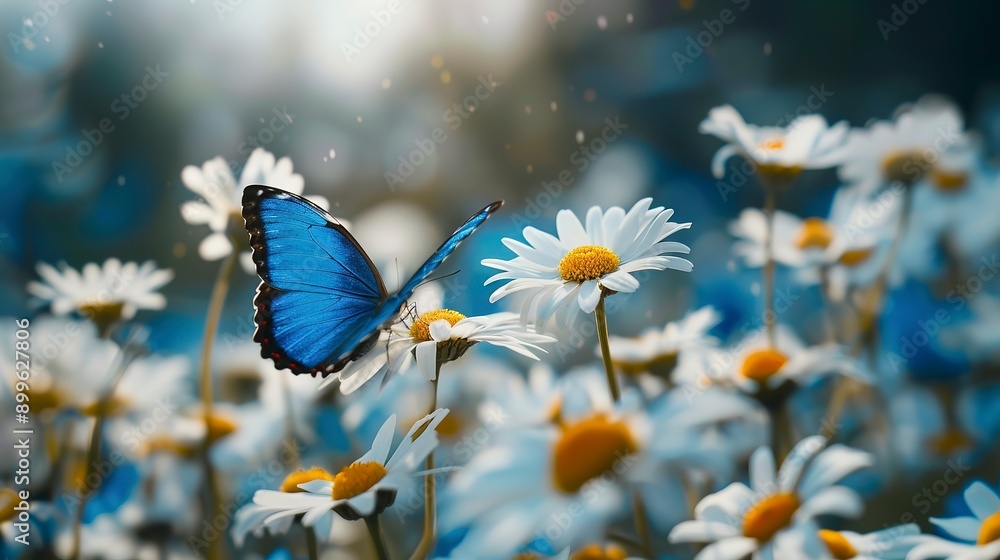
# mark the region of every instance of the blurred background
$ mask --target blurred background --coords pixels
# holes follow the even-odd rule
[[[695,222],[676,239],[692,247],[693,274],[657,274],[634,297],[644,315],[611,317],[613,334],[632,335],[710,303],[723,313],[722,336],[759,312],[759,272],[733,263],[727,225],[744,207],[761,205],[762,193],[752,182],[723,196],[709,166],[720,140],[698,133],[698,125],[712,107],[729,102],[752,123],[781,125],[812,111],[855,126],[890,117],[898,106],[932,92],[948,97],[963,110],[968,128],[978,130],[987,160],[1000,149],[1000,36],[994,30],[1000,4],[935,0],[768,2],[758,0],[600,1],[365,0],[352,2],[232,0],[159,1],[5,0],[0,5],[3,53],[0,59],[0,268],[0,315],[32,315],[38,307],[24,289],[39,262],[79,267],[111,257],[142,262],[149,259],[177,274],[162,291],[170,304],[164,311],[146,316],[152,350],[197,357],[211,285],[219,263],[201,260],[196,249],[208,230],[181,220],[179,205],[197,198],[180,180],[181,169],[221,155],[236,176],[255,147],[291,159],[309,194],[324,196],[372,255],[390,288],[414,270],[445,236],[476,210],[498,198],[507,203],[440,271],[455,272],[447,294],[471,314],[491,312],[482,257],[509,257],[499,240],[533,224],[550,232],[558,209],[631,204],[645,195],[676,212],[674,220]],[[935,340],[909,362],[914,381],[960,378],[976,368],[968,351]],[[805,174],[794,190],[782,193],[780,207],[804,216],[825,214],[839,181],[833,170]],[[924,279],[898,288],[885,331],[935,313],[946,293]],[[238,271],[220,328],[220,335],[249,340],[251,302],[258,278]],[[976,370],[993,384],[970,397],[978,403],[974,420],[989,443],[1000,424],[994,365]],[[997,479],[996,445],[978,447],[977,473]],[[872,504],[866,526],[875,528],[899,515]],[[782,321],[808,323],[810,308],[803,305]],[[913,486],[896,498],[908,503]]]

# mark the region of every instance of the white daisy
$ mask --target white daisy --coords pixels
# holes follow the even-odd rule
[[[717,151],[712,162],[713,173],[718,179],[725,176],[725,162],[731,157],[739,155],[755,163],[759,172],[765,175],[792,178],[804,169],[820,169],[835,166],[841,162],[840,152],[848,131],[848,124],[842,121],[831,127],[821,115],[809,115],[798,117],[786,127],[762,127],[747,124],[737,110],[728,105],[713,108],[698,128],[701,133],[714,135],[728,143]]]
[[[820,283],[822,273],[826,273],[829,284],[829,295],[836,300],[842,300],[849,285],[864,285],[873,281],[889,248],[902,202],[902,192],[888,191],[876,199],[862,194],[858,189],[845,187],[838,190],[834,197],[828,218],[814,217],[802,219],[792,214],[778,210],[774,213],[772,250],[774,261],[797,269],[797,280],[808,285]],[[738,219],[730,224],[730,232],[739,239],[734,244],[734,253],[752,267],[762,267],[767,261],[767,220],[765,212],[750,208],[742,211]]]
[[[653,199],[645,198],[636,203],[628,212],[616,205],[605,212],[595,205],[586,214],[586,228],[571,210],[561,210],[556,216],[557,237],[529,226],[522,231],[527,244],[508,238],[502,242],[517,255],[513,260],[485,259],[481,264],[503,271],[488,279],[486,284],[501,280],[511,280],[491,294],[490,301],[494,302],[511,293],[528,290],[522,309],[522,317],[539,325],[555,313],[563,325],[572,323],[578,311],[592,313],[606,294],[617,292],[635,292],[640,282],[631,274],[638,271],[673,269],[688,272],[694,266],[687,260],[666,253],[688,254],[690,250],[686,245],[662,240],[678,231],[689,228],[692,224],[668,222],[674,211],[660,207],[650,208]]]
[[[490,446],[474,455],[472,459],[449,483],[441,497],[440,522],[443,534],[461,527],[469,527],[468,533],[451,554],[455,558],[508,559],[525,545],[538,539],[545,539],[555,548],[582,544],[603,531],[615,519],[624,513],[629,498],[625,482],[642,469],[652,425],[641,408],[612,407],[606,388],[592,392],[605,402],[585,410],[573,410],[571,398],[565,399],[557,415],[558,422],[506,431]]]
[[[250,155],[242,171],[238,183],[226,161],[221,156],[208,160],[200,168],[189,164],[181,172],[182,183],[203,200],[183,203],[180,208],[182,218],[188,223],[194,225],[208,225],[212,232],[199,244],[199,254],[204,260],[213,261],[229,255],[233,250],[232,239],[246,237],[242,215],[242,188],[250,184],[263,184],[280,188],[295,194],[303,194],[304,177],[292,171],[293,165],[288,156],[277,160],[274,155],[262,148],[257,148]],[[242,267],[249,273],[253,273],[255,269],[248,247],[239,247]],[[311,201],[326,209],[329,204],[324,197],[310,196]]]
[[[134,317],[138,309],[162,310],[166,304],[164,296],[156,291],[173,279],[174,273],[168,269],[157,269],[155,263],[147,261],[141,265],[135,262],[121,263],[118,259],[110,258],[102,265],[87,263],[80,272],[61,262],[58,270],[47,263],[38,263],[36,269],[43,282],[30,281],[27,286],[28,292],[50,303],[52,312],[57,315],[67,315],[74,312],[91,319],[103,327],[109,326],[120,319],[128,320]]]
[[[927,538],[920,535],[920,528],[915,524],[906,524],[864,534],[848,531],[820,530],[818,535],[832,557],[837,560],[904,560],[911,549]]]
[[[710,305],[688,313],[681,320],[669,322],[664,328],[650,328],[635,338],[611,336],[609,341],[613,364],[626,373],[640,373],[662,368],[668,374],[676,364],[681,354],[687,350],[718,346],[719,340],[707,333],[722,321],[722,316]]]
[[[262,538],[267,531],[273,534],[284,534],[289,531],[295,519],[295,515],[286,515],[287,508],[282,505],[250,503],[238,509],[235,515],[233,527],[231,531],[236,546],[243,548],[248,533]],[[309,469],[300,469],[287,475],[279,487],[278,493],[298,493],[305,492],[298,485],[316,481],[334,481],[336,476],[319,467],[313,467]],[[328,541],[336,523],[332,510],[316,518],[313,528],[321,542]],[[254,498],[259,494],[272,491],[258,491]],[[300,513],[304,513],[310,508],[304,508]]]
[[[963,119],[957,107],[949,101],[938,97],[926,96],[914,104],[900,106],[892,121],[877,121],[864,128],[851,130],[844,147],[842,163],[838,173],[845,183],[856,185],[865,193],[871,193],[896,182],[906,186],[912,185],[934,169],[941,156],[952,147],[966,142]]]
[[[949,534],[960,542],[951,541],[936,537],[932,537],[926,542],[918,546],[907,556],[907,560],[941,559],[946,560],[994,560],[1000,556],[1000,495],[984,483],[976,481],[965,490],[964,499],[973,515],[953,518],[930,518],[932,523]]]
[[[738,481],[701,500],[695,510],[695,520],[681,523],[670,532],[670,542],[710,542],[694,560],[739,560],[751,554],[754,560],[774,558],[825,558],[825,549],[814,520],[819,515],[855,517],[861,514],[863,506],[861,499],[854,490],[835,484],[849,474],[872,464],[870,455],[838,444],[825,449],[826,440],[820,436],[812,436],[798,443],[776,473],[774,456],[768,447],[760,447],[752,456],[750,462],[750,487]]]
[[[425,472],[415,472],[425,459],[438,446],[437,427],[448,413],[448,409],[438,409],[414,424],[390,457],[389,453],[395,429],[396,417],[390,415],[377,434],[370,451],[332,477],[323,476],[298,484],[299,492],[260,490],[254,494],[253,503],[274,510],[264,519],[253,509],[248,515],[260,524],[274,526],[283,518],[303,515],[301,521],[304,526],[312,527],[332,511],[347,519],[351,520],[378,514],[393,504],[399,489],[409,487],[414,476],[422,476],[450,469],[437,469]],[[256,530],[257,525],[244,523],[241,529]]]
[[[429,382],[436,379],[438,364],[458,359],[477,343],[484,342],[511,350],[523,356],[537,360],[536,352],[546,352],[538,344],[556,342],[554,338],[537,333],[525,326],[515,314],[505,313],[468,317],[455,310],[442,308],[442,290],[435,284],[430,284],[417,291],[411,299],[408,314],[412,319],[399,321],[379,336],[378,348],[359,360],[350,364],[341,371],[339,378],[330,377],[321,384],[321,388],[338,379],[342,394],[350,394],[376,375],[382,373],[388,376],[397,371],[404,371],[414,358],[421,373]]]
[[[729,386],[735,386],[748,393],[753,393],[776,388],[788,381],[804,386],[825,375],[836,373],[853,377],[868,382],[870,377],[836,345],[807,346],[787,327],[779,324],[775,330],[775,345],[770,345],[765,330],[754,331],[729,347],[706,352],[703,369],[698,366],[700,362],[681,363],[674,373],[674,382],[700,387],[713,383]]]

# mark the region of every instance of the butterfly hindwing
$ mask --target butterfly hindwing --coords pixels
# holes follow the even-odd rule
[[[256,341],[262,345],[262,356],[273,359],[277,368],[287,368],[296,373],[332,373],[345,365],[339,356],[353,354],[357,347],[371,346],[370,323],[373,315],[386,298],[386,292],[378,273],[354,238],[326,212],[303,198],[271,187],[251,186],[244,190],[243,211],[257,272],[262,280],[255,302]]]

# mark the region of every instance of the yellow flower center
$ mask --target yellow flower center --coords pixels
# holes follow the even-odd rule
[[[524,552],[517,554],[510,559],[512,560],[541,560],[540,556],[534,553],[530,552]]]
[[[574,424],[565,426],[554,448],[553,457],[553,471],[555,486],[560,490],[567,493],[576,493],[589,481],[606,473],[621,474],[615,469],[619,460],[637,451],[638,447],[626,425],[620,421],[612,421],[603,414],[599,414]]]
[[[977,544],[981,546],[1000,540],[1000,510],[985,519],[980,529],[977,540]]]
[[[743,532],[744,536],[755,539],[761,542],[767,542],[780,530],[788,526],[800,504],[798,497],[791,493],[779,493],[765,497],[748,509],[744,516]]]
[[[94,301],[80,304],[78,308],[79,313],[95,324],[103,337],[108,333],[108,329],[120,319],[121,319],[124,306],[124,302],[118,301]]]
[[[834,234],[832,229],[824,219],[814,217],[804,220],[802,227],[796,240],[796,246],[801,249],[826,249],[833,240]]]
[[[750,353],[744,360],[741,371],[742,375],[747,378],[756,381],[760,383],[765,381],[780,370],[786,364],[788,360],[787,356],[776,350],[770,349],[765,349]]]
[[[909,152],[894,152],[885,156],[882,161],[882,171],[886,180],[890,182],[900,182],[906,186],[910,186],[920,180],[931,165],[927,157],[916,151]]]
[[[785,140],[781,137],[776,138],[772,138],[764,141],[760,143],[760,147],[765,150],[770,151],[774,151],[781,150],[785,145]]]
[[[387,474],[386,468],[380,463],[376,461],[355,462],[343,468],[333,479],[332,497],[336,500],[349,499],[367,491]]]
[[[335,480],[335,476],[327,471],[319,467],[313,467],[307,470],[301,469],[291,473],[284,479],[279,488],[281,492],[290,493],[302,492],[303,490],[298,487],[299,485],[316,480],[323,480],[332,482]]]
[[[7,488],[0,488],[0,523],[4,523],[13,519],[14,519],[16,512],[15,508],[19,502],[18,494],[14,490]]]
[[[939,434],[930,438],[928,442],[928,447],[934,452],[940,455],[949,455],[972,447],[974,443],[962,430],[954,428],[950,428]]]
[[[854,547],[846,538],[843,534],[837,531],[829,530],[819,530],[819,536],[835,560],[849,560],[855,558],[858,553]]]
[[[209,443],[213,443],[226,436],[234,432],[238,429],[238,425],[232,420],[221,415],[211,414],[207,420],[207,439]]]
[[[944,170],[936,169],[931,172],[930,177],[933,185],[943,192],[954,192],[962,190],[966,185],[968,181],[968,174],[961,172],[949,172]]]
[[[106,417],[116,416],[124,412],[128,409],[130,403],[127,399],[117,396],[113,396],[108,400],[100,399],[84,407],[81,411],[83,415],[91,417],[105,416]]]
[[[625,560],[628,556],[627,552],[623,549],[614,545],[609,545],[604,547],[594,544],[592,544],[579,549],[570,556],[570,560]]]
[[[425,342],[433,340],[430,333],[430,325],[436,321],[441,320],[447,320],[452,327],[458,322],[466,318],[462,313],[447,309],[440,309],[421,314],[413,323],[410,328],[410,336],[417,342]]]
[[[567,253],[559,263],[559,272],[562,279],[568,282],[582,282],[598,279],[617,270],[621,259],[613,252],[605,247],[593,245],[585,245],[573,249]]]
[[[197,445],[181,442],[171,438],[159,436],[150,439],[145,446],[145,451],[147,454],[158,453],[168,453],[183,457],[193,458],[198,451]]]
[[[873,250],[869,248],[862,249],[847,250],[840,256],[839,261],[842,264],[846,266],[855,266],[867,260],[872,255]]]

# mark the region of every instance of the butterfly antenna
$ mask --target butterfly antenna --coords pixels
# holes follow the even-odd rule
[[[458,274],[462,271],[457,269],[456,271],[446,274],[437,277],[429,278],[418,284],[417,287],[419,287],[429,283],[449,278]]]

